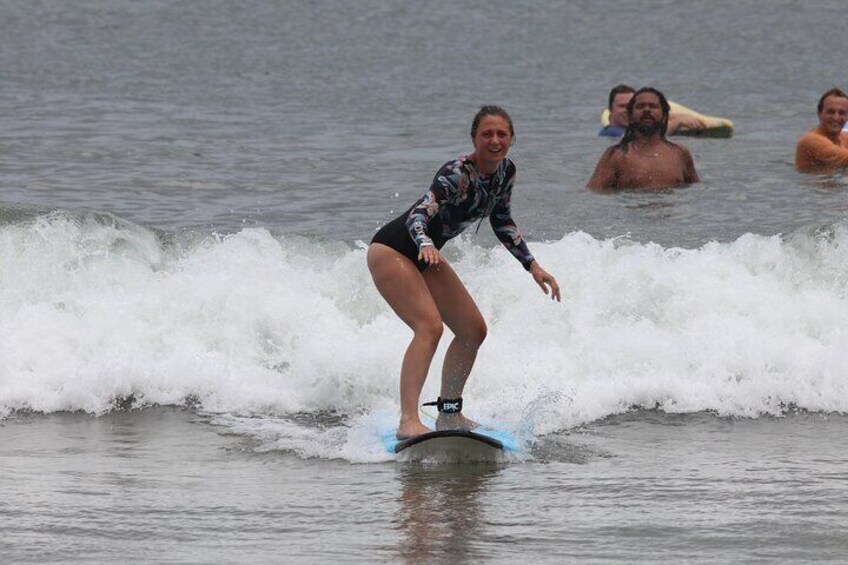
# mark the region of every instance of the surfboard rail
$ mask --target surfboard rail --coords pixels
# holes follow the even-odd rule
[[[508,432],[501,430],[480,427],[472,430],[436,430],[410,438],[402,439],[397,439],[393,431],[385,433],[382,437],[383,444],[387,452],[397,454],[402,452],[411,447],[425,445],[437,449],[441,446],[453,449],[460,443],[468,442],[467,447],[476,449],[483,448],[495,451],[502,451],[511,452],[518,451],[518,444],[514,437]]]
[[[441,438],[463,438],[484,443],[496,449],[502,450],[504,446],[502,442],[492,437],[469,430],[441,430],[434,431],[398,441],[394,447],[394,452],[398,453],[411,446],[430,440]]]

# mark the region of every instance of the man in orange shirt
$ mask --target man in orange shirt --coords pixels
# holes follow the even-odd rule
[[[848,95],[839,89],[835,88],[824,93],[818,104],[818,116],[820,124],[803,135],[797,142],[795,164],[798,172],[831,172],[848,169],[848,132],[842,131],[848,119]]]

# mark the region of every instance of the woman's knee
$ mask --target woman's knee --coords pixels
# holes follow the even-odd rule
[[[481,316],[472,324],[467,340],[470,346],[478,348],[483,343],[487,336],[488,332],[487,324]]]
[[[444,331],[444,325],[440,317],[429,317],[418,321],[413,329],[416,338],[424,341],[435,346],[440,340]]]
[[[480,347],[486,338],[488,331],[486,323],[481,316],[472,320],[468,320],[459,331],[455,334],[457,339],[467,348],[476,349]]]

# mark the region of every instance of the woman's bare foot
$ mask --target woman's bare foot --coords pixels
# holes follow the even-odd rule
[[[470,430],[479,427],[478,423],[466,417],[460,413],[440,413],[436,422],[436,430]]]
[[[399,440],[409,439],[432,431],[432,430],[423,425],[420,421],[412,420],[406,422],[401,421],[396,432],[396,438]]]

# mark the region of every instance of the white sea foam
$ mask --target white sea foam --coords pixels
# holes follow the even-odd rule
[[[168,241],[143,228],[106,217],[77,218],[55,213],[28,223],[2,226],[0,235],[0,415],[16,410],[106,412],[120,399],[132,399],[135,405],[195,403],[226,425],[262,436],[268,445],[316,457],[344,457],[364,451],[378,429],[390,427],[397,412],[397,373],[410,333],[376,294],[366,268],[364,247],[272,235],[263,229],[248,229],[228,236]],[[622,240],[599,241],[583,233],[571,233],[559,241],[531,245],[542,265],[558,277],[565,293],[562,304],[552,303],[503,249],[487,249],[464,238],[452,244],[447,254],[481,308],[490,329],[465,395],[469,415],[497,422],[525,438],[569,428],[638,406],[674,412],[714,411],[721,415],[751,417],[784,412],[789,406],[814,411],[848,412],[848,304],[848,229],[838,225],[820,234],[766,237],[747,235],[731,243],[711,243],[699,249],[670,249]],[[346,423],[338,429],[300,426],[289,417],[304,414],[338,414]],[[442,344],[425,388],[424,399],[437,396]]]

